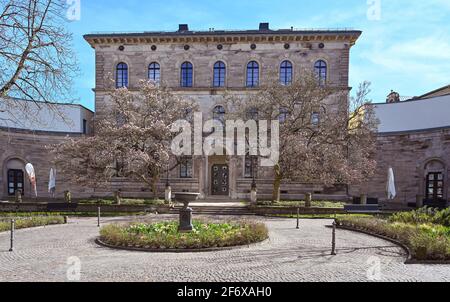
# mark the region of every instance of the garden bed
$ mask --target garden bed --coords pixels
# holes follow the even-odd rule
[[[149,224],[145,223],[119,224],[113,224],[103,227],[100,231],[99,243],[111,247],[134,250],[141,250],[153,252],[178,252],[209,251],[253,244],[268,239],[268,229],[264,224],[260,223],[240,221],[220,222],[214,222],[195,220],[193,223],[194,227],[194,231],[190,233],[179,233],[178,228],[179,224],[175,221],[169,221]]]
[[[366,218],[349,216],[337,219],[338,225],[347,229],[351,229],[386,237],[402,244],[409,250],[412,258],[410,262],[423,262],[450,263],[450,209],[443,211],[439,211],[427,208],[412,212],[398,213],[386,219],[380,217]]]
[[[304,208],[306,207],[306,202],[304,201],[282,201],[278,202],[266,201],[257,201],[259,202],[255,205],[258,207],[268,207],[266,206],[274,207],[299,208],[297,207]],[[312,201],[311,203],[311,207],[314,208],[325,208],[340,209],[344,209],[344,207],[347,203],[343,202],[331,201]]]
[[[10,216],[12,217],[0,217],[0,232],[10,231],[11,227],[11,219],[15,219],[15,229],[21,229],[37,227],[44,226],[53,225],[64,224],[64,216],[44,216],[16,217]]]

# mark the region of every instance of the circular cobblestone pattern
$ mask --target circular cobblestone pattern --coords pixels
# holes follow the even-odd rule
[[[331,224],[330,220],[301,220],[300,230],[296,230],[295,219],[248,218],[263,221],[270,229],[270,240],[260,244],[226,251],[215,252],[176,254],[164,253],[160,254],[115,250],[99,246],[95,242],[99,231],[95,218],[70,219],[69,224],[16,231],[15,252],[9,252],[9,233],[0,233],[0,281],[127,281],[151,281],[203,282],[214,281],[232,282],[285,281],[291,282],[312,281],[316,282],[335,281],[450,281],[450,265],[405,265],[406,253],[399,247],[389,242],[362,234],[341,230],[337,230],[337,256],[330,256],[331,248],[331,230],[324,226]],[[160,215],[136,219],[151,222],[176,218],[176,216]],[[130,221],[134,218],[106,218],[102,223],[108,223]]]

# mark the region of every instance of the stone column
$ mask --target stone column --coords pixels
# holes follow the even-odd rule
[[[230,196],[232,199],[236,199],[238,198],[237,191],[237,174],[238,176],[237,169],[237,159],[236,157],[232,157],[230,160],[230,184],[229,182],[230,188]]]

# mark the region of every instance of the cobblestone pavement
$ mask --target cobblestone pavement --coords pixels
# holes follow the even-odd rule
[[[331,238],[331,230],[324,227],[330,224],[330,220],[301,220],[300,230],[295,230],[295,220],[287,219],[252,218],[266,222],[270,231],[270,240],[250,247],[218,252],[174,254],[167,253],[159,254],[113,250],[98,246],[94,241],[98,234],[95,218],[72,219],[68,225],[53,226],[17,231],[16,236],[16,252],[9,252],[9,233],[0,233],[0,281],[68,281],[67,272],[71,272],[73,267],[68,262],[69,257],[78,257],[81,262],[81,281],[232,281],[246,282],[271,281],[318,281],[373,281],[377,279],[377,261],[380,262],[380,281],[450,281],[450,266],[438,265],[404,265],[405,255],[402,249],[386,241],[361,234],[338,230],[337,235],[338,256],[330,256]],[[172,219],[176,216],[149,216],[141,219],[150,220]],[[129,220],[133,218],[106,218],[104,223]]]

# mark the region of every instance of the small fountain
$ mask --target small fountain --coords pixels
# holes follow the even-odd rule
[[[175,200],[184,204],[184,206],[180,211],[180,221],[179,232],[191,232],[193,231],[192,216],[193,210],[189,207],[189,203],[197,200],[200,194],[198,193],[186,193],[182,192],[184,193],[175,193]]]

